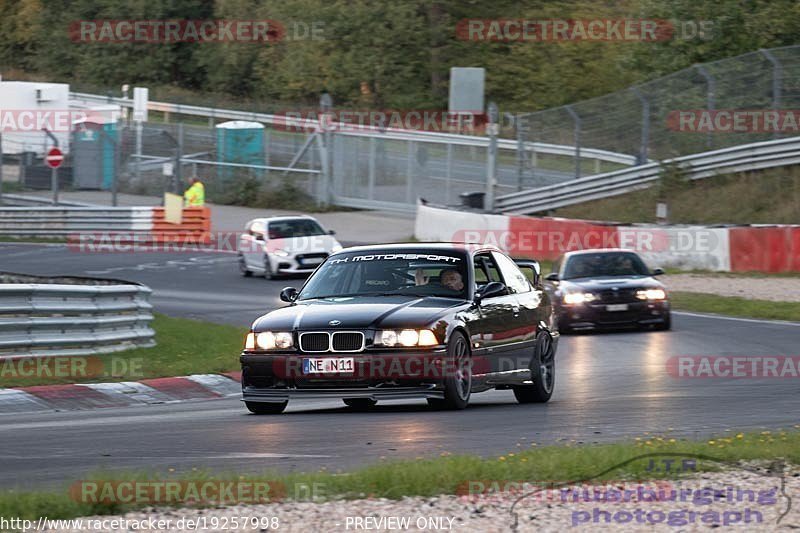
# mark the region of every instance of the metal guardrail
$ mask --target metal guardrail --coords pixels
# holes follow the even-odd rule
[[[218,119],[251,121],[292,127],[316,127],[319,123],[313,120],[292,118],[286,116],[227,109],[221,109],[164,102],[148,101],[148,110]],[[382,129],[364,125],[357,125],[357,131],[347,131],[354,126],[335,122],[337,135],[358,136],[379,136],[388,140],[415,141],[489,148],[489,138],[484,136],[475,136],[391,128]],[[627,154],[581,147],[581,158],[600,160],[619,164],[632,165],[636,164],[636,156]],[[97,104],[113,104],[132,109],[134,101],[130,98],[112,97],[87,93],[78,93],[74,92],[69,94],[71,100]],[[534,142],[526,142],[525,147],[529,150],[552,155],[572,156],[576,153],[574,146]],[[516,150],[520,143],[515,139],[498,139],[498,149]]]
[[[116,352],[132,348],[155,346],[154,331],[149,325],[153,319],[152,306],[149,302],[151,288],[137,284],[78,285],[55,283],[0,283],[0,359],[19,356],[87,355]]]
[[[3,204],[9,206],[53,206],[51,198],[40,197],[27,195],[22,195],[3,193],[2,198]],[[58,205],[62,206],[81,207],[87,207],[91,205],[86,203],[70,201],[59,200]]]
[[[153,207],[64,207],[55,206],[51,207],[0,207],[0,235],[14,235],[47,237],[64,236],[81,232],[125,232],[150,231],[153,226]]]
[[[777,140],[760,142],[732,147],[665,160],[659,163],[651,163],[627,169],[594,175],[564,183],[527,190],[498,197],[495,206],[498,211],[507,213],[530,214],[584,202],[623,194],[647,187],[659,179],[664,165],[678,165],[690,179],[701,179],[720,174],[740,172],[776,167],[800,164],[800,136]]]

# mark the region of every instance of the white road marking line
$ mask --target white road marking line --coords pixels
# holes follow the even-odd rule
[[[758,319],[735,317],[713,314],[696,313],[681,311],[672,311],[672,313],[679,315],[700,317],[724,320],[728,320],[745,322],[763,324],[770,324],[794,326],[800,326],[800,322],[796,322],[767,319]]]

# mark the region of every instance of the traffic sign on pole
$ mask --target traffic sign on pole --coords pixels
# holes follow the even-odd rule
[[[64,156],[60,149],[54,147],[49,150],[46,155],[45,160],[46,164],[53,169],[59,168],[63,164]]]

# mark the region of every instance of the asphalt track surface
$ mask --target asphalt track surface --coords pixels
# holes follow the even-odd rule
[[[629,332],[563,336],[558,352],[556,392],[547,405],[517,405],[510,391],[493,391],[473,396],[469,409],[456,412],[431,411],[423,401],[385,402],[369,413],[350,412],[337,400],[291,403],[283,416],[250,416],[236,398],[143,407],[0,416],[0,487],[62,486],[102,470],[147,469],[180,473],[194,468],[244,472],[332,470],[347,469],[388,459],[438,456],[443,451],[494,456],[539,443],[573,441],[585,443],[617,441],[650,432],[697,438],[730,430],[788,428],[798,423],[798,381],[794,379],[676,379],[665,370],[669,357],[679,355],[797,355],[800,324],[765,322],[675,312],[671,332]],[[278,289],[303,280],[273,281],[238,276],[234,254],[83,254],[56,247],[0,244],[0,270],[52,275],[61,274],[113,277],[144,282],[154,288],[153,302],[158,312],[246,325],[263,312],[278,305]]]

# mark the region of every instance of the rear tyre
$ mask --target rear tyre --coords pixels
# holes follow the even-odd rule
[[[288,404],[288,401],[280,403],[273,403],[251,402],[245,402],[247,409],[252,413],[257,415],[278,414],[282,413]]]
[[[471,394],[472,376],[472,368],[469,345],[464,334],[456,331],[451,337],[447,349],[447,367],[445,372],[444,389],[444,399],[428,399],[428,404],[434,407],[455,410],[467,408]]]
[[[514,386],[513,391],[518,402],[522,404],[531,403],[546,403],[552,397],[555,381],[555,346],[549,333],[543,331],[538,337],[530,367],[532,385]]]
[[[377,401],[372,399],[366,398],[352,398],[350,399],[344,399],[343,402],[351,409],[357,411],[366,411],[370,409],[376,405]]]
[[[238,262],[239,269],[242,276],[247,277],[251,277],[252,275],[252,271],[250,271],[247,267],[245,259],[243,255],[239,255]]]

